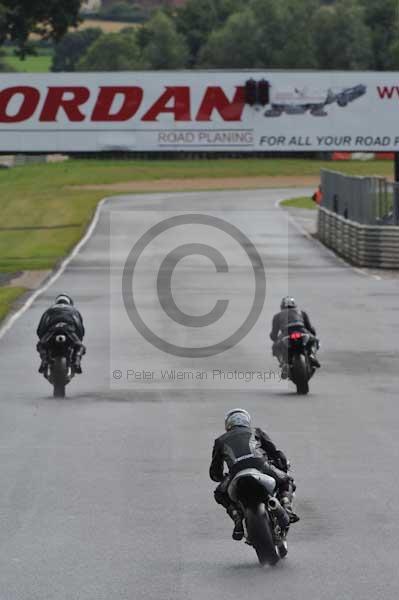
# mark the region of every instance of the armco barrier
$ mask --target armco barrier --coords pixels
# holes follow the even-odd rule
[[[354,222],[366,225],[399,225],[399,191],[398,184],[394,184],[381,177],[368,177],[350,176],[324,169],[321,172],[321,184],[323,195],[321,206]]]
[[[324,244],[349,261],[357,266],[375,268],[399,269],[399,226],[373,226],[360,224],[345,218],[325,208],[319,207],[318,214],[318,237]]]

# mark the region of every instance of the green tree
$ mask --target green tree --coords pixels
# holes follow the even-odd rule
[[[239,0],[188,0],[185,4],[177,10],[176,17],[176,27],[178,32],[184,35],[189,49],[190,55],[189,64],[192,65],[196,64],[200,50],[207,43],[210,33],[224,24],[226,20],[232,13],[241,9],[242,2]]]
[[[118,33],[102,34],[98,39],[94,41],[85,54],[76,65],[76,71],[114,71],[133,70],[142,68],[139,48],[133,31],[126,32],[122,33]]]
[[[177,69],[185,67],[188,61],[189,53],[184,37],[176,31],[174,23],[165,13],[158,11],[152,18],[145,27],[146,32],[141,34],[142,38],[146,36],[147,41],[142,54],[143,62],[148,68],[155,69]]]
[[[250,9],[232,14],[223,27],[211,33],[207,42],[200,51],[199,60],[199,64],[204,67],[211,68],[255,68],[260,66],[258,54],[258,45],[260,30],[253,13]]]
[[[386,68],[394,70],[399,70],[399,38],[398,38],[390,45],[389,50],[389,59],[386,64]]]
[[[260,35],[257,47],[258,57],[259,63],[265,68],[273,68],[282,67],[283,63],[282,57],[284,49],[284,44],[286,35],[286,27],[284,22],[285,14],[283,3],[278,0],[252,0],[250,6],[254,13],[256,21],[260,29]]]
[[[147,19],[149,14],[149,9],[137,3],[131,3],[122,0],[113,4],[106,6],[99,12],[99,16],[105,19],[117,21],[137,22],[141,22]]]
[[[323,6],[319,9],[314,16],[312,26],[314,42],[315,45],[319,68],[326,69],[335,68],[336,55],[337,49],[334,43],[334,38],[336,34],[336,10],[332,7]]]
[[[279,63],[272,65],[275,67],[288,68],[292,69],[297,68],[304,68],[308,69],[317,67],[317,59],[312,32],[311,21],[312,17],[319,5],[318,0],[285,0],[281,7],[281,27],[283,31],[283,36],[280,44],[281,50],[276,57]]]
[[[15,70],[14,68],[9,66],[4,59],[6,57],[6,53],[1,49],[0,50],[0,73],[5,72],[14,72]]]
[[[335,6],[325,6],[320,8],[315,15],[313,21],[313,37],[320,69],[343,69],[347,70],[368,69],[372,62],[372,50],[371,33],[364,21],[364,15],[362,7],[355,1],[347,0],[339,0]]]
[[[28,41],[30,34],[35,33],[44,39],[60,40],[70,27],[78,24],[81,0],[0,0],[0,44],[4,44],[5,40],[10,40],[16,44],[19,54],[23,57],[29,52],[34,53],[33,47]]]
[[[69,33],[56,45],[52,65],[51,70],[55,72],[75,71],[77,64],[95,40],[102,35],[102,30],[99,28],[88,28],[83,30]]]
[[[398,0],[361,0],[361,3],[364,8],[364,14],[365,22],[371,31],[371,36],[373,52],[373,61],[371,67],[378,70],[383,70],[388,68],[392,68],[392,58],[391,49],[396,47],[397,41],[399,37],[399,9]]]

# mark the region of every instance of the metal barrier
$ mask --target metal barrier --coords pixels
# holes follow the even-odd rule
[[[324,208],[320,207],[318,213],[318,237],[325,245],[357,266],[377,268],[399,269],[399,227],[377,225],[373,226],[359,224]]]
[[[328,170],[321,170],[321,182],[323,193],[322,207],[334,213],[357,223],[369,225],[399,225],[399,184],[392,183],[383,178],[377,177],[360,177],[348,176]]]
[[[399,185],[390,183],[382,178],[375,178],[349,177],[342,174],[324,170],[322,174],[322,181],[323,199],[318,214],[318,237],[327,246],[354,264],[363,267],[399,269]]]

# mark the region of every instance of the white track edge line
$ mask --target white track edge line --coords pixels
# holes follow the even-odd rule
[[[308,233],[304,227],[298,223],[294,217],[290,214],[288,209],[285,211],[288,219],[293,226],[303,235],[309,240],[320,245],[323,249],[333,256],[337,261],[342,263],[348,268],[363,276],[374,279],[379,281],[383,280],[381,276],[370,273],[366,270],[353,266],[342,257],[337,254],[331,249],[324,245],[319,239],[314,237]],[[281,204],[287,199],[280,199],[275,202],[275,207],[282,209]]]
[[[84,235],[65,258],[61,262],[55,270],[43,284],[32,293],[18,310],[10,315],[0,327],[0,339],[2,339],[20,317],[30,308],[37,298],[53,285],[64,272],[67,267],[80,251],[85,244],[89,241],[98,223],[102,207],[108,198],[103,198],[97,205],[95,212],[87,229]]]

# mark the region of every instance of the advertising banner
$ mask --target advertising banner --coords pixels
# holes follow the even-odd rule
[[[162,71],[156,72],[0,74],[0,152],[182,151],[303,151],[399,151],[399,73],[390,72],[208,71]],[[245,104],[245,82],[250,79],[267,81],[270,85],[269,99],[265,106]]]

